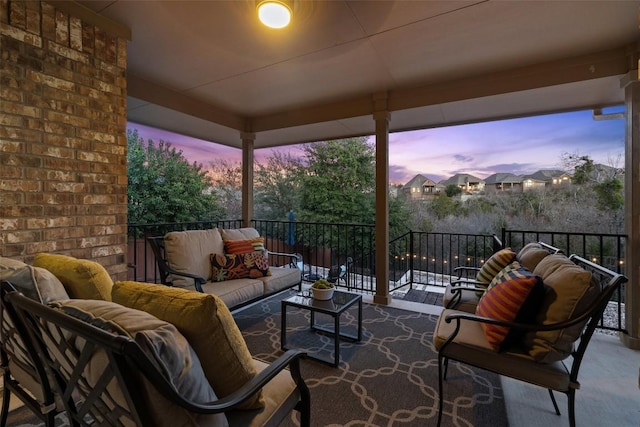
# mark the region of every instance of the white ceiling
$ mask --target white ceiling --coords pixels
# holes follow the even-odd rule
[[[391,112],[390,129],[395,131],[612,105],[624,102],[620,79],[637,65],[639,32],[638,17],[640,1],[368,1],[337,0],[325,1],[297,0],[292,26],[282,30],[271,30],[258,23],[253,0],[219,1],[97,1],[77,2],[132,30],[128,49],[128,120],[235,147],[241,147],[241,131],[256,132],[255,148],[374,133],[374,98],[386,93],[386,108]]]

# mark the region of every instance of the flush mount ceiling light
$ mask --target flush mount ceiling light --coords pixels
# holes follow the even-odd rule
[[[286,27],[290,23],[293,12],[293,0],[257,0],[256,5],[260,21],[265,25],[271,28],[275,28],[277,29]]]

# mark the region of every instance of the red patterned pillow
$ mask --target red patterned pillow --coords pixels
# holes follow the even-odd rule
[[[243,255],[243,260],[245,267],[249,272],[249,278],[256,278],[260,277],[271,276],[271,272],[269,268],[269,265],[267,257],[264,251],[256,251],[244,254]]]
[[[513,262],[498,273],[477,305],[476,314],[480,316],[492,318],[509,322],[513,322],[517,317],[520,311],[524,306],[533,289],[541,284],[540,278],[523,267],[517,262]],[[509,331],[509,328],[502,326],[482,323],[482,327],[489,343],[498,352]]]
[[[271,274],[266,256],[264,252],[258,251],[241,254],[228,254],[224,255],[218,254],[211,254],[210,258],[212,270],[212,281],[217,282],[228,280],[246,278],[255,278],[259,277],[270,276]]]
[[[263,251],[265,250],[263,237],[259,237],[254,239],[234,240],[228,240],[224,241],[225,251],[228,254],[243,254],[256,251]]]

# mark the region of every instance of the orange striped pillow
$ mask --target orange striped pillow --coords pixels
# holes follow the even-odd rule
[[[228,254],[243,254],[256,251],[263,251],[265,250],[263,237],[257,237],[259,238],[240,240],[228,240],[224,241],[225,251]]]
[[[518,262],[513,262],[498,273],[489,286],[487,290],[478,303],[476,310],[477,315],[509,322],[515,321],[518,314],[532,291],[541,279],[521,266]],[[509,327],[481,323],[482,327],[490,345],[498,352],[509,331]]]

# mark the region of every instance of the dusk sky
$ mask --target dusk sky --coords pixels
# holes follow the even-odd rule
[[[550,115],[390,134],[389,171],[391,183],[404,184],[417,174],[421,174],[437,182],[458,173],[468,173],[483,179],[496,172],[510,172],[518,175],[532,173],[540,169],[563,169],[561,158],[563,153],[587,155],[598,163],[624,168],[624,123],[623,119],[594,121],[590,110]],[[128,122],[128,129],[137,129],[140,136],[157,142],[161,139],[171,143],[176,149],[181,150],[187,159],[207,166],[208,162],[221,157],[234,162],[241,160],[241,150],[188,137]],[[255,150],[255,159],[259,162],[270,156],[274,150],[299,152],[299,146],[287,146],[278,148]]]

